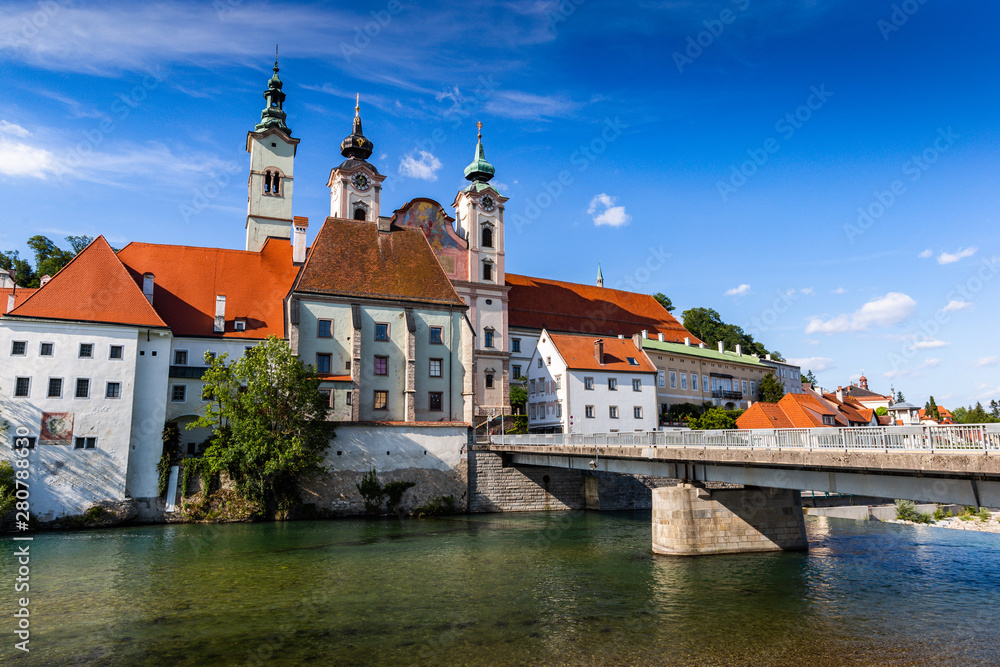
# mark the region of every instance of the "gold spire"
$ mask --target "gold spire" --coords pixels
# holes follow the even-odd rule
[[[359,117],[359,113],[360,109],[359,104],[360,95],[358,92],[356,95],[356,108],[355,106],[356,117]]]
[[[481,121],[477,121],[477,128],[478,132],[477,134],[477,138],[481,141],[482,136],[481,131],[483,125]]]

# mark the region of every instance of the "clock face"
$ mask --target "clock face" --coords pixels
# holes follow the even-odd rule
[[[364,191],[370,188],[371,183],[367,175],[362,172],[356,172],[351,179],[352,184],[356,189]]]
[[[493,211],[496,207],[496,203],[494,199],[489,195],[485,195],[481,200],[481,206],[483,210],[488,212]]]

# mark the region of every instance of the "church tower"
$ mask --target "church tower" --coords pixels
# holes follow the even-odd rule
[[[259,251],[269,237],[291,240],[292,220],[293,164],[299,139],[292,138],[290,130],[286,124],[286,114],[283,110],[284,95],[278,74],[279,70],[276,58],[268,88],[264,93],[266,105],[261,114],[261,120],[252,131],[248,132],[246,150],[251,154],[251,166],[248,185],[248,208],[246,228],[246,251]]]
[[[469,317],[475,332],[473,370],[476,384],[475,397],[477,415],[499,414],[501,410],[509,412],[509,365],[510,353],[508,337],[508,288],[505,283],[504,240],[504,205],[507,200],[489,182],[495,174],[495,167],[486,160],[482,140],[482,123],[477,123],[478,133],[474,160],[465,169],[464,174],[470,184],[458,193],[452,207],[456,209],[455,231],[468,242],[468,273],[464,280],[452,282],[469,307]]]
[[[386,177],[378,172],[376,168],[367,161],[373,150],[373,144],[363,135],[358,96],[356,103],[352,133],[341,143],[341,153],[346,159],[343,163],[331,170],[328,185],[331,195],[331,206],[330,213],[331,217],[379,222],[381,185]]]

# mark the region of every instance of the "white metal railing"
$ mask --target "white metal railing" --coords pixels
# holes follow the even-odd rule
[[[718,430],[695,431],[687,430],[648,431],[628,433],[568,434],[538,434],[489,436],[493,445],[560,446],[599,446],[672,447],[774,450],[802,450],[921,451],[939,453],[1000,452],[1000,423],[990,424],[927,426],[908,426],[790,429]]]

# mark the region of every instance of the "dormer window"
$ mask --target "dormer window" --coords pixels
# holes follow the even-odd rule
[[[234,323],[234,331],[246,331],[246,321],[242,319],[237,319]]]
[[[481,246],[491,248],[493,247],[493,232],[492,227],[488,225],[484,225],[482,229],[481,240]]]

